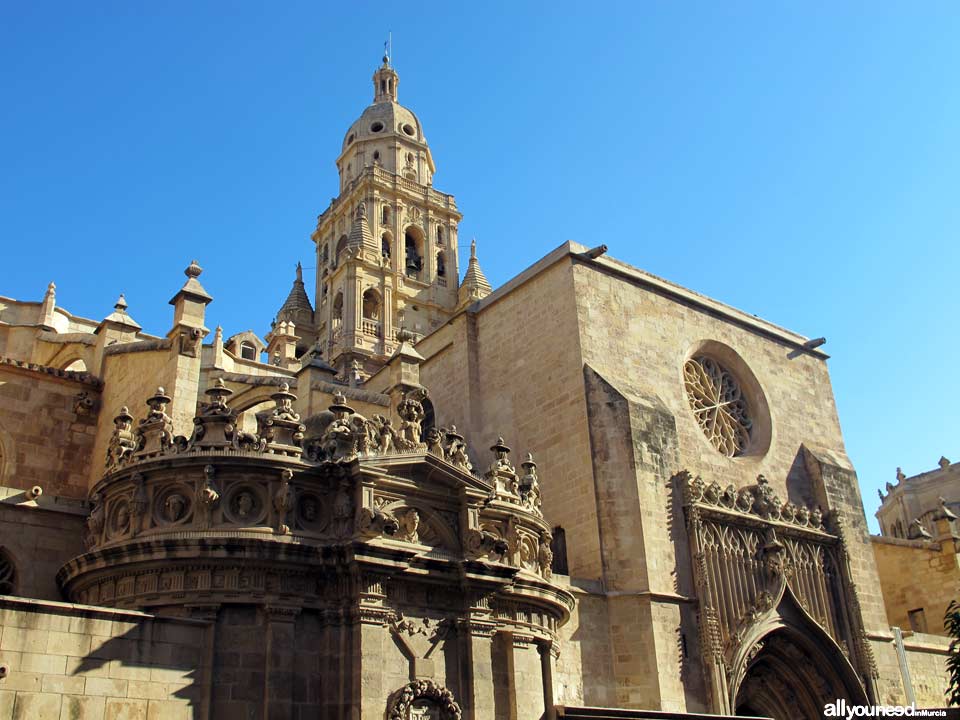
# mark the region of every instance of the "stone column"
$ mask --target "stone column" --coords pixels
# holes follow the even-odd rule
[[[540,641],[536,644],[540,656],[543,696],[545,709],[544,720],[556,720],[556,712],[554,694],[554,666],[556,658],[555,650],[557,646],[555,641]]]
[[[542,672],[542,662],[533,637],[513,632],[511,639],[512,643],[512,680],[514,704],[512,717],[521,718],[541,718],[545,710],[544,693],[544,680]]]
[[[493,666],[493,637],[496,627],[494,622],[477,619],[464,619],[458,626],[458,633],[462,675],[460,684],[462,696],[459,700],[466,720],[493,720],[495,708]]]
[[[264,720],[294,720],[293,696],[294,654],[292,650],[294,643],[294,624],[300,609],[295,607],[275,606],[264,607],[265,622],[264,710],[263,715]]]

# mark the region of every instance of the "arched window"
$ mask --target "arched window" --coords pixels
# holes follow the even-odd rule
[[[421,441],[425,441],[428,429],[436,426],[436,419],[434,405],[428,398],[424,398],[421,402],[424,412],[424,416],[421,425]]]
[[[405,271],[408,276],[417,277],[422,269],[423,262],[421,250],[422,246],[422,233],[416,228],[411,226],[406,229],[405,234]]]
[[[386,91],[386,81],[382,79],[381,80],[380,85],[381,89],[381,93],[385,93]]]
[[[333,319],[337,324],[342,320],[343,310],[343,292],[339,290],[335,297],[332,309],[333,315]]]
[[[446,273],[445,264],[445,253],[441,251],[437,253],[436,260],[436,272],[438,277],[445,277]]]
[[[385,260],[390,260],[392,248],[392,238],[389,232],[383,232],[381,239],[381,249],[382,255]]]
[[[0,595],[14,595],[17,591],[17,574],[16,567],[12,557],[5,548],[0,548]]]
[[[382,224],[389,224],[391,216],[391,209],[389,205],[385,203],[382,207],[382,216],[381,220]]]
[[[344,233],[337,242],[335,256],[335,261],[334,266],[339,261],[339,257],[342,252],[346,247],[348,242],[348,236]]]
[[[436,236],[437,243],[440,247],[444,245],[444,235],[442,226],[438,225],[437,227]]]
[[[377,290],[373,288],[370,288],[363,293],[362,300],[362,308],[363,318],[368,320],[379,321],[381,314],[381,301],[380,296]]]
[[[244,341],[240,345],[240,357],[247,360],[256,361],[257,357],[256,347],[252,342]]]
[[[64,371],[81,372],[86,372],[87,368],[86,363],[81,359],[76,359],[65,366]]]

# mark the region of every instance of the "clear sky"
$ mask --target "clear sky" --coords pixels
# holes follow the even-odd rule
[[[875,529],[876,490],[901,466],[908,475],[935,468],[941,454],[960,461],[957,406],[960,143],[960,6],[955,2],[777,2],[483,3],[13,2],[0,3],[0,295],[38,301],[50,279],[58,285],[58,303],[75,314],[100,319],[124,291],[132,314],[149,333],[164,334],[173,319],[167,301],[184,281],[182,270],[195,256],[206,269],[201,281],[215,298],[207,317],[228,335],[251,327],[262,336],[289,290],[295,263],[302,260],[311,286],[314,262],[309,234],[338,188],[334,161],[348,126],[372,100],[371,77],[391,30],[401,102],[419,113],[437,164],[436,187],[455,194],[462,211],[461,253],[476,235],[483,267],[495,287],[569,238],[590,246],[605,243],[617,258],[811,337],[823,335],[848,451],[859,473],[868,517]]]

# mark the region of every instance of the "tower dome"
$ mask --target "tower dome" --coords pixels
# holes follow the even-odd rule
[[[377,166],[391,172],[427,185],[431,184],[435,166],[419,119],[414,112],[397,102],[399,76],[385,56],[383,63],[373,74],[374,100],[350,127],[344,137],[341,154],[337,162],[341,177],[341,189],[367,168]]]

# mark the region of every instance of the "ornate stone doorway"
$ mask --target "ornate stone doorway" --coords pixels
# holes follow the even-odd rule
[[[771,633],[756,645],[758,651],[750,661],[735,698],[735,709],[738,716],[768,717],[774,720],[818,720],[823,717],[823,707],[840,697],[846,698],[849,703],[863,704],[867,702],[855,678],[844,677],[843,657],[830,658],[826,652],[815,646],[811,640],[787,629],[780,629]]]

